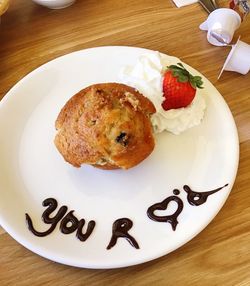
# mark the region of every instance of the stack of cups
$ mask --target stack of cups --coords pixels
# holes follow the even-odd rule
[[[200,25],[200,29],[207,31],[207,39],[210,44],[217,46],[228,46],[231,42],[233,38],[235,32],[239,27],[241,23],[241,18],[238,13],[231,9],[225,8],[215,9],[208,17],[207,20]],[[220,73],[219,78],[224,70],[229,71],[234,71],[243,74],[247,74],[250,69],[250,45],[238,40],[236,44],[232,45],[232,49],[227,58]]]

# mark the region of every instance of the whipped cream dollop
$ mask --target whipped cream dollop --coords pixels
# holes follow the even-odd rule
[[[156,113],[152,115],[151,119],[154,130],[154,132],[159,133],[165,130],[175,134],[179,134],[184,131],[199,124],[203,118],[206,106],[205,100],[198,88],[195,97],[190,105],[184,108],[174,109],[166,111],[162,108],[162,103],[164,99],[162,87],[163,83],[163,74],[166,67],[172,64],[176,64],[181,61],[178,58],[167,56],[156,51],[146,53],[140,56],[137,62],[132,66],[125,66],[121,71],[119,75],[119,81],[135,88],[146,97],[152,101],[156,109]]]

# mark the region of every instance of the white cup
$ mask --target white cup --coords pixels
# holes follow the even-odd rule
[[[241,23],[241,19],[238,13],[231,9],[227,8],[221,8],[215,10],[211,13],[209,15],[206,21],[204,22],[200,25],[200,29],[203,30],[208,31],[207,34],[207,39],[210,44],[217,46],[222,46],[230,43],[233,37],[235,30],[239,27]],[[213,34],[216,34],[217,38],[213,37]],[[218,38],[221,38],[221,41],[218,41]]]
[[[51,9],[60,9],[65,8],[73,4],[76,0],[32,0],[36,3]]]
[[[232,71],[240,73],[244,75],[248,73],[250,69],[250,45],[247,44],[243,42],[238,39],[237,44],[233,45],[231,50],[227,57],[227,58],[219,75],[218,78],[219,79],[224,70],[227,71]]]

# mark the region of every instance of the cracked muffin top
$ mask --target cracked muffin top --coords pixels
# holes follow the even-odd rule
[[[123,84],[115,83],[103,83],[92,85],[82,90],[75,95],[67,102],[58,115],[55,125],[57,132],[54,142],[58,150],[67,162],[78,168],[83,164],[89,164],[102,169],[128,169],[135,166],[148,157],[153,150],[155,146],[150,118],[150,115],[156,111],[154,105],[145,97],[133,88]]]

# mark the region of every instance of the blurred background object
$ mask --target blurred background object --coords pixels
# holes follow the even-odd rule
[[[250,0],[231,0],[229,4],[229,7],[234,10],[241,16],[241,17],[243,21],[250,12]]]
[[[65,8],[71,5],[76,1],[74,0],[33,0],[33,2],[34,2],[41,5],[46,7],[49,8],[54,9],[58,9]]]
[[[5,13],[8,8],[10,0],[0,0],[0,16]]]

